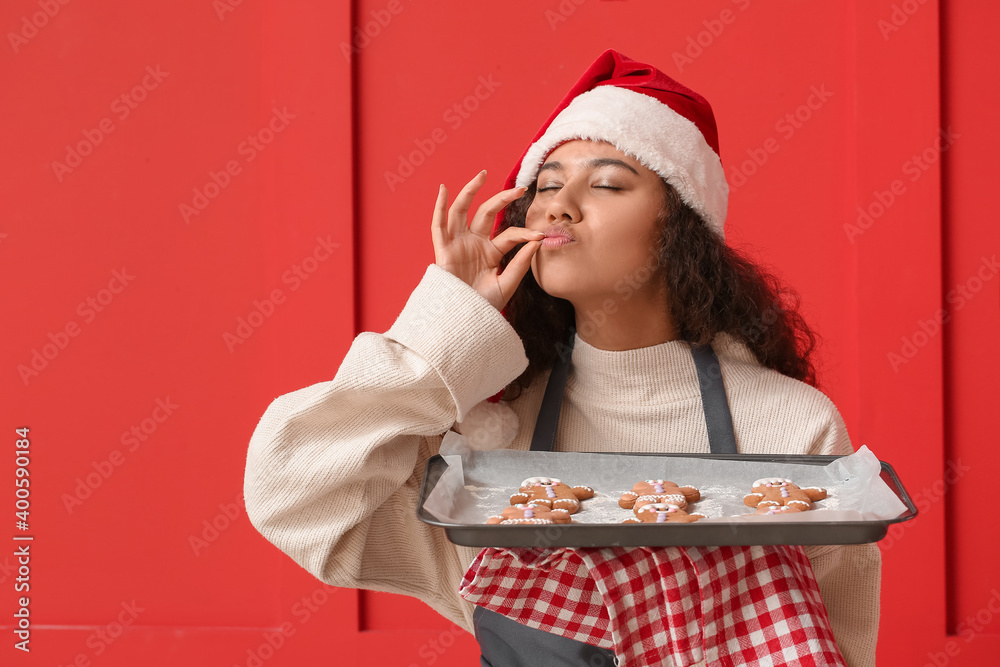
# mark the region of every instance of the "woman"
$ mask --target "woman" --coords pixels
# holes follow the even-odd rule
[[[553,448],[558,451],[638,451],[705,452],[708,434],[691,346],[709,343],[718,357],[739,453],[848,454],[853,451],[842,419],[831,401],[808,383],[816,381],[808,356],[813,338],[801,318],[784,304],[774,283],[723,244],[727,192],[710,105],[703,98],[653,68],[608,50],[591,66],[538,133],[507,181],[509,187],[466,216],[486,174],[477,175],[447,208],[447,191],[441,186],[431,223],[435,258],[394,324],[385,334],[359,333],[334,379],[279,397],[267,409],[250,442],[245,481],[246,508],[255,528],[310,572],[331,585],[415,595],[453,621],[472,631],[474,607],[459,594],[459,584],[478,550],[454,545],[439,531],[416,520],[414,511],[425,461],[439,450],[443,434],[452,427],[486,446],[528,450],[545,387],[567,339],[574,344]],[[849,665],[873,665],[878,616],[879,554],[875,545],[806,548],[838,647]],[[500,620],[478,634],[514,632],[526,645],[538,638]],[[592,665],[612,654],[595,649],[587,655]]]

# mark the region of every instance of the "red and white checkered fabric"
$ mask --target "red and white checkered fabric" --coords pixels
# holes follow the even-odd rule
[[[816,666],[847,667],[837,647],[812,569],[803,548],[790,546],[745,546],[737,547],[499,549],[489,548],[481,550],[463,578],[459,593],[470,602],[502,614],[525,625],[615,651],[621,666],[665,664],[688,667],[702,661],[723,667]]]

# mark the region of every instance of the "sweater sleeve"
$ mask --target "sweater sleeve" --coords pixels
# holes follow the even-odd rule
[[[443,534],[418,520],[415,511],[424,463],[440,446],[440,436],[479,402],[499,391],[528,366],[521,339],[497,310],[460,279],[432,263],[394,324],[384,335],[365,331],[355,338],[334,378],[276,398],[261,418],[249,444],[244,482],[247,515],[261,534],[317,578],[331,585],[394,592],[418,597],[459,624],[464,616],[457,590],[463,570],[456,551]]]
[[[849,667],[874,667],[880,608],[881,554],[876,543],[854,545],[809,546],[804,548],[810,560],[831,624],[835,639]],[[831,403],[832,415],[828,429],[816,439],[809,454],[849,455],[854,451],[841,415]]]

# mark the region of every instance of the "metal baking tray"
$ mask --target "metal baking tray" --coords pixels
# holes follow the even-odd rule
[[[917,516],[917,510],[891,465],[881,460],[881,478],[907,508],[895,518],[877,520],[797,521],[791,520],[751,522],[746,521],[676,524],[645,524],[583,523],[509,526],[442,522],[423,507],[426,498],[448,466],[441,456],[435,455],[427,461],[417,509],[418,518],[425,523],[443,528],[449,540],[456,544],[473,547],[597,547],[765,545],[812,545],[857,544],[876,542],[886,536],[889,525],[910,520]],[[656,456],[805,464],[823,466],[841,457],[824,455],[754,455],[613,453],[617,456]]]

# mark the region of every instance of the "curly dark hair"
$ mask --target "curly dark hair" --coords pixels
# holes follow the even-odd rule
[[[704,345],[711,342],[717,333],[724,332],[745,343],[762,365],[818,388],[816,371],[811,359],[817,337],[798,311],[800,301],[797,293],[741,252],[725,244],[681,198],[673,186],[661,178],[666,200],[656,220],[660,235],[655,276],[665,281],[669,311],[676,325],[679,338],[693,345]],[[543,371],[552,367],[566,347],[558,342],[567,341],[575,329],[575,311],[570,301],[549,295],[539,286],[530,269],[505,307],[505,317],[522,339],[529,365],[505,390],[503,400],[513,400]],[[532,183],[525,194],[505,208],[499,231],[509,226],[524,227],[527,211],[536,193],[536,183]],[[500,267],[505,267],[519,249],[520,244],[504,256]]]

